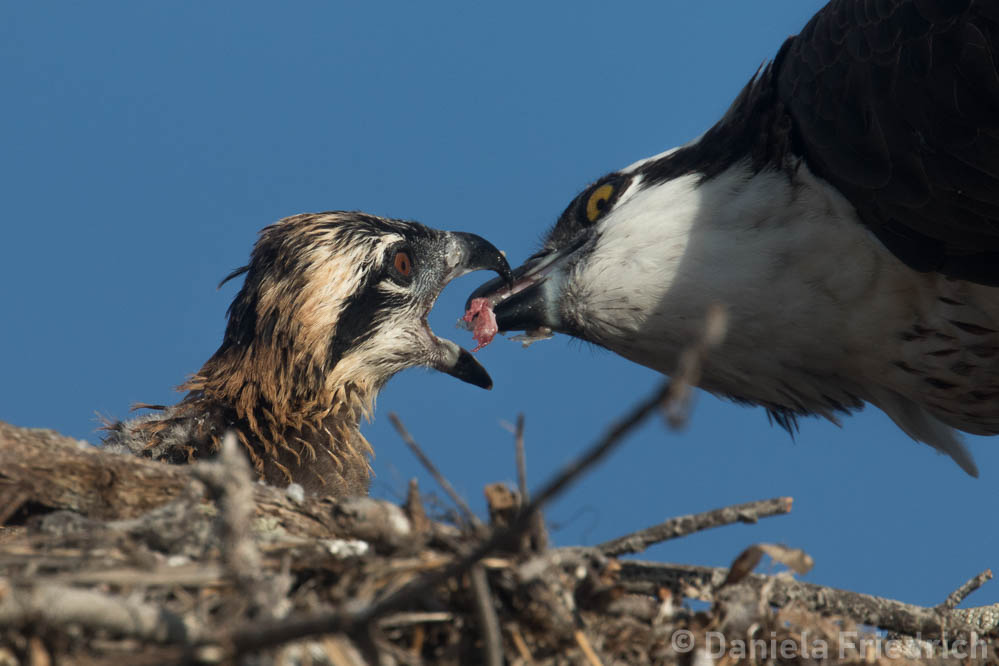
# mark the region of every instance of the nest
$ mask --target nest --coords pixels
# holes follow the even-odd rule
[[[995,653],[999,608],[955,609],[956,604],[991,575],[988,571],[965,584],[937,608],[925,608],[795,581],[792,574],[811,567],[807,554],[767,543],[750,546],[726,569],[617,559],[660,541],[735,522],[749,522],[790,511],[790,498],[778,498],[681,517],[594,547],[550,548],[539,509],[620,441],[624,433],[660,406],[669,389],[663,389],[620,421],[577,462],[528,499],[525,487],[488,486],[489,520],[478,520],[455,495],[456,520],[430,519],[414,481],[404,506],[363,497],[340,501],[305,496],[298,488],[279,489],[257,483],[237,444],[225,443],[218,460],[179,467],[106,452],[49,431],[23,429],[0,423],[0,619],[0,664],[473,664],[570,664],[907,663],[987,663]],[[763,555],[787,565],[790,572],[772,577],[751,573]]]

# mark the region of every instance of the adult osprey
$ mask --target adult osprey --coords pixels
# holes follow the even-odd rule
[[[708,308],[719,303],[727,310],[727,334],[704,360],[699,386],[713,393],[765,407],[777,423],[790,430],[799,415],[821,415],[831,420],[871,403],[882,409],[909,435],[951,456],[970,475],[978,470],[954,429],[987,436],[999,433],[999,6],[993,0],[832,0],[749,82],[717,125],[692,142],[606,175],[581,192],[562,214],[539,250],[515,271],[516,283],[511,290],[494,280],[474,292],[470,314],[493,308],[500,330],[552,329],[604,346],[629,359],[668,374],[676,370],[680,353],[700,336]]]
[[[245,273],[245,280],[228,311],[228,325],[220,348],[181,388],[189,393],[173,407],[155,406],[159,413],[109,425],[106,443],[111,449],[138,452],[175,463],[214,454],[225,431],[233,430],[249,455],[259,477],[275,485],[300,484],[309,492],[337,497],[367,493],[371,447],[359,431],[360,420],[371,415],[376,394],[392,375],[411,366],[428,366],[485,389],[493,385],[488,374],[467,351],[433,333],[425,319],[446,283],[472,270],[490,269],[509,279],[510,267],[498,250],[482,238],[468,233],[438,231],[414,222],[381,218],[358,212],[331,212],[290,216],[262,230],[248,265],[231,273],[222,283]]]

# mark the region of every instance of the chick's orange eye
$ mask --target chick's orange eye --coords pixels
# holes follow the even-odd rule
[[[606,210],[608,204],[614,192],[614,186],[608,183],[596,188],[591,194],[586,205],[586,217],[588,222],[595,222]]]
[[[394,261],[394,267],[397,272],[403,276],[409,276],[412,271],[412,263],[410,257],[406,252],[400,251],[395,254]]]

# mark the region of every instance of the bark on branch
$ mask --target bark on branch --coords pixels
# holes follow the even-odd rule
[[[0,494],[15,498],[21,505],[50,510],[70,510],[90,519],[102,521],[130,521],[116,525],[131,531],[142,529],[142,521],[148,522],[172,502],[186,496],[193,485],[203,490],[202,477],[213,472],[198,465],[170,465],[127,454],[110,453],[49,430],[19,428],[0,421]],[[275,530],[286,536],[308,538],[354,537],[393,548],[412,540],[409,522],[396,505],[367,498],[339,502],[313,497],[295,499],[282,489],[254,483],[247,490],[253,527],[257,530]],[[190,526],[182,515],[169,522],[178,531]],[[431,530],[454,534],[449,526],[433,524]],[[166,541],[169,535],[162,533],[162,524],[151,530]],[[190,517],[204,520],[204,514]],[[179,508],[190,512],[191,506]],[[211,504],[206,496],[203,504]]]
[[[981,635],[994,634],[999,626],[999,604],[969,609],[952,609],[928,608],[864,594],[798,581],[787,577],[750,574],[741,582],[760,592],[768,590],[770,605],[781,607],[796,603],[809,610],[825,614],[846,616],[857,622],[912,636],[919,635],[929,638],[961,631],[974,631]],[[680,591],[684,596],[710,602],[714,601],[714,592],[726,579],[729,569],[688,565],[634,561],[621,561],[620,579],[626,590],[637,593],[654,594],[662,587]]]
[[[660,542],[685,536],[704,530],[739,522],[756,523],[760,518],[789,513],[792,505],[792,497],[780,497],[775,499],[757,501],[721,508],[706,512],[669,519],[664,522],[600,544],[595,547],[608,556],[616,556],[641,552],[650,546]]]

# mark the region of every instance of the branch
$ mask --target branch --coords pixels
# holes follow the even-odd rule
[[[503,666],[503,649],[499,623],[494,606],[484,566],[478,565],[472,567],[469,575],[474,598],[476,612],[481,626],[483,643],[483,663],[489,666]]]
[[[574,637],[589,666],[602,666],[603,663],[592,647],[584,632],[581,630],[576,630],[574,633]]]
[[[846,616],[857,622],[912,636],[919,635],[928,638],[939,636],[946,631],[974,630],[980,635],[992,634],[999,626],[999,604],[970,609],[957,609],[945,611],[908,604],[894,600],[798,581],[787,577],[750,574],[741,581],[760,593],[766,588],[769,593],[768,604],[782,608],[794,602],[810,610],[825,614]],[[654,594],[662,587],[683,591],[685,597],[714,602],[712,591],[726,579],[730,569],[621,560],[620,582],[628,593]]]
[[[529,501],[529,492],[527,484],[526,457],[525,451],[524,436],[525,419],[523,413],[519,413],[517,418],[515,434],[515,444],[518,488],[523,502]]]
[[[538,491],[523,513],[528,515],[538,510],[545,504],[560,493],[587,470],[601,460],[613,450],[627,434],[647,418],[650,414],[661,406],[668,397],[670,390],[670,382],[666,381],[651,396],[633,408],[631,412],[618,422],[599,440],[588,449],[582,456],[563,468],[562,472],[553,478]],[[529,519],[522,517],[516,524],[526,525]]]
[[[163,521],[153,521],[156,512],[182,514],[181,509],[194,509],[198,501],[209,502],[203,495],[199,474],[214,474],[218,463],[200,462],[193,465],[174,465],[148,460],[135,455],[109,452],[97,447],[88,446],[50,430],[21,428],[0,421],[0,493],[46,514],[51,509],[72,511],[93,520],[130,522],[114,526],[132,533],[150,527],[161,538],[191,539],[190,523],[177,523],[176,534],[162,534]],[[249,505],[255,529],[268,525],[288,536],[311,538],[363,535],[359,538],[377,542],[396,543],[409,537],[400,533],[394,515],[399,510],[395,505],[366,498],[336,502],[320,497],[308,496],[302,501],[295,501],[282,489],[252,482],[248,487],[253,500]],[[382,506],[388,520],[375,524],[371,519],[371,511],[353,518],[363,503]]]
[[[787,497],[780,497],[772,499],[740,504],[701,513],[673,518],[664,522],[600,544],[595,547],[607,556],[616,556],[641,552],[650,546],[661,542],[689,535],[699,531],[731,524],[736,522],[755,523],[761,518],[790,513],[793,498]]]
[[[987,581],[992,579],[993,575],[991,569],[987,569],[965,583],[949,595],[945,601],[937,607],[940,610],[952,610],[968,596],[983,585]]]
[[[704,327],[699,336],[684,348],[679,357],[676,371],[672,373],[672,381],[668,397],[666,415],[668,424],[676,430],[685,426],[689,416],[692,392],[691,388],[697,386],[700,379],[704,360],[711,349],[722,342],[727,331],[728,317],[726,308],[719,303],[712,303],[705,314]]]
[[[530,500],[530,492],[528,488],[527,475],[525,442],[524,438],[525,420],[524,413],[518,414],[514,432],[517,475],[521,506]],[[528,541],[537,553],[548,547],[548,536],[543,515],[539,512],[534,515],[533,525],[530,529],[531,537]]]
[[[468,523],[478,529],[482,528],[483,524],[460,495],[455,490],[448,480],[444,477],[429,458],[425,454],[410,434],[396,413],[390,412],[388,416],[399,435],[421,463],[433,477],[459,509]]]
[[[224,435],[217,462],[205,462],[191,467],[192,473],[215,492],[221,505],[222,556],[229,573],[237,580],[248,583],[259,575],[261,555],[253,538],[250,526],[253,516],[253,482],[248,461],[238,446],[233,430]]]
[[[185,644],[197,639],[197,635],[191,635],[195,628],[187,627],[180,617],[163,608],[129,599],[114,598],[100,593],[60,585],[41,583],[25,587],[17,586],[8,587],[0,599],[0,626],[63,627],[71,624],[94,630],[106,631],[118,636],[163,643]]]
[[[189,482],[189,474],[177,466],[170,466],[125,454],[112,454],[49,430],[20,428],[0,421],[0,486],[12,486],[29,495],[28,501],[57,509],[69,509],[91,518],[104,520],[133,518],[174,499]]]

